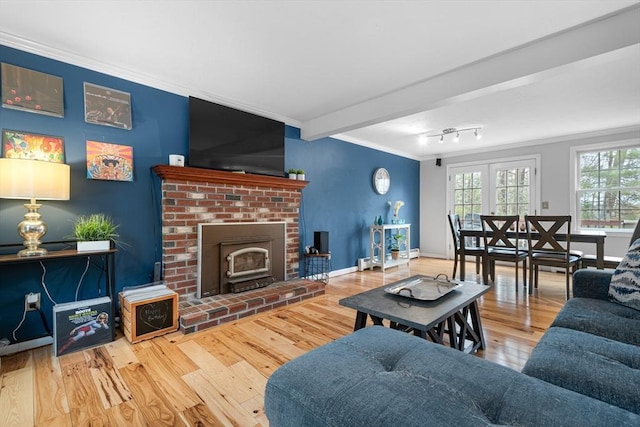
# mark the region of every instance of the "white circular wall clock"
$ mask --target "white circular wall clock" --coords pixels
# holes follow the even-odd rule
[[[389,189],[390,185],[390,175],[388,171],[384,168],[377,168],[373,175],[373,185],[375,190],[377,194],[383,195],[387,193]]]

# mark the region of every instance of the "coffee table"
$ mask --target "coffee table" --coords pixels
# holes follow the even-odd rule
[[[391,328],[406,331],[439,344],[447,345],[444,338],[448,336],[448,344],[452,347],[469,353],[486,348],[477,302],[478,298],[490,290],[490,286],[468,282],[451,281],[462,285],[435,300],[420,300],[386,292],[385,288],[404,283],[409,283],[424,276],[413,276],[406,279],[342,299],[338,304],[357,310],[354,331],[366,327],[368,315],[375,325],[385,326],[382,320],[387,320]]]

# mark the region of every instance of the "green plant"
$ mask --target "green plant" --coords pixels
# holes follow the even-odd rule
[[[114,242],[114,244],[118,244],[120,235],[116,233],[119,225],[115,224],[109,216],[101,213],[84,216],[79,216],[74,222],[74,226],[73,237],[78,241],[92,241],[109,240]]]
[[[291,174],[296,174],[298,173],[297,169],[296,169],[290,168],[292,169],[289,169],[288,173]]]
[[[295,172],[298,174],[305,174],[305,171],[301,169],[299,169]]]
[[[401,243],[405,240],[405,235],[401,234],[395,234],[391,236],[391,243],[389,247],[390,251],[399,251]]]

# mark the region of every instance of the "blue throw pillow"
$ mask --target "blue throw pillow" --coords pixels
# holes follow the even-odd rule
[[[610,284],[608,294],[609,300],[635,309],[640,311],[640,239],[634,241],[613,274]]]

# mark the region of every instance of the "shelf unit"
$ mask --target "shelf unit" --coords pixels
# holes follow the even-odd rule
[[[381,225],[374,225],[370,226],[370,268],[372,271],[374,267],[380,267],[383,271],[387,268],[408,263],[410,259],[410,230],[411,224],[383,224]],[[391,253],[387,250],[392,234],[404,234],[404,242],[401,246],[400,254],[397,260],[391,259]]]

